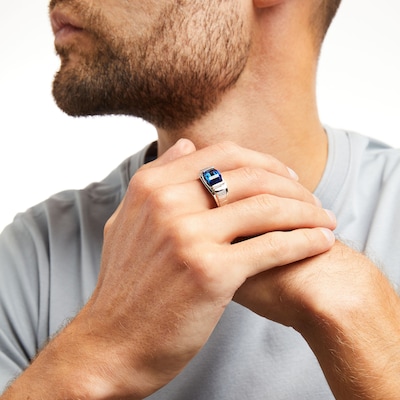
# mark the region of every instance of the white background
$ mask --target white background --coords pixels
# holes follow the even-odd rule
[[[43,0],[14,0],[1,2],[0,11],[0,230],[19,212],[61,190],[71,188],[80,188],[93,181],[101,179],[124,159],[156,137],[154,128],[138,119],[118,117],[75,119],[66,116],[54,105],[51,95],[51,83],[53,75],[58,68],[58,60],[54,53],[52,36],[47,14],[47,2]],[[327,38],[321,58],[318,85],[320,109],[322,121],[332,126],[352,129],[388,142],[396,147],[400,147],[400,123],[399,119],[400,93],[400,25],[398,21],[400,14],[400,2],[396,0],[344,0]]]

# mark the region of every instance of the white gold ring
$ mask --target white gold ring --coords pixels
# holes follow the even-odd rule
[[[218,170],[213,167],[209,167],[201,170],[200,175],[200,179],[203,184],[211,194],[213,196],[216,203],[218,207],[222,206],[222,205],[226,204],[227,200],[228,189],[226,183],[223,178],[221,174]]]

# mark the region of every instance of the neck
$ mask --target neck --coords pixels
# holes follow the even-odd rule
[[[256,99],[245,96],[236,97],[234,93],[227,94],[219,106],[212,112],[200,120],[185,129],[178,131],[169,131],[158,129],[159,153],[161,154],[181,137],[189,138],[198,149],[223,141],[232,141],[241,146],[273,155],[295,171],[299,176],[301,183],[311,191],[315,189],[319,182],[326,164],[327,152],[327,139],[323,128],[319,120],[316,105],[314,98],[305,98],[304,92],[295,93],[289,87],[283,94],[265,98],[260,100],[258,91],[249,90],[248,93],[257,93]]]
[[[326,163],[327,155],[327,139],[323,128],[318,119],[310,120],[305,112],[301,118],[290,117],[290,113],[281,116],[271,115],[267,107],[257,112],[253,107],[249,110],[240,109],[240,113],[224,113],[218,117],[218,115],[210,116],[205,120],[197,123],[187,129],[177,132],[169,132],[162,130],[158,130],[159,155],[161,154],[174,143],[178,138],[183,137],[190,139],[198,149],[223,141],[231,141],[241,146],[269,154],[275,157],[284,163],[298,174],[301,183],[310,190],[314,191],[320,180]],[[286,121],[281,121],[283,116]]]
[[[181,137],[185,137],[193,141],[197,149],[223,141],[232,141],[242,146],[273,155],[295,171],[299,176],[300,182],[312,192],[319,183],[325,167],[327,156],[327,138],[318,116],[315,93],[316,61],[315,49],[308,37],[301,37],[298,33],[288,32],[284,36],[280,24],[268,24],[262,23],[271,30],[255,38],[250,56],[246,67],[235,87],[224,94],[218,106],[211,112],[188,127],[179,131],[158,130],[160,155]],[[279,35],[274,32],[275,28],[280,30]],[[286,48],[290,44],[290,51]],[[282,38],[281,42],[276,38]]]

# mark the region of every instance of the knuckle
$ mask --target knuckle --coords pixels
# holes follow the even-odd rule
[[[126,198],[130,198],[140,196],[146,198],[152,191],[154,189],[153,184],[153,180],[150,175],[151,175],[151,170],[139,169],[133,176],[130,181],[127,190]]]
[[[182,216],[183,217],[172,218],[167,221],[164,226],[164,229],[166,233],[166,242],[173,248],[175,253],[179,253],[181,254],[180,258],[187,258],[190,253],[191,249],[195,246],[196,242],[196,229],[190,218]]]
[[[320,229],[311,228],[307,229],[302,230],[306,248],[309,249],[311,256],[318,252],[328,250],[326,249],[330,247],[329,243],[330,243],[326,236],[322,233]]]
[[[272,195],[265,194],[263,195],[259,195],[254,197],[254,201],[256,202],[256,207],[263,209],[270,212],[272,211],[278,213],[280,212],[281,207],[280,203],[276,201],[276,198]]]
[[[266,181],[266,171],[260,168],[252,168],[247,166],[240,168],[241,178],[243,179],[247,182],[251,184],[253,183],[262,184]]]
[[[143,170],[135,174],[129,184],[126,196],[127,203],[131,205],[134,204],[137,209],[139,204],[143,214],[147,216],[153,221],[160,222],[174,214],[173,210],[179,207],[179,198],[176,190],[174,190],[174,186],[169,185],[165,186],[157,187],[155,183],[153,173],[149,170]]]
[[[294,195],[293,197],[302,201],[313,204],[315,203],[315,200],[313,196],[303,185],[296,181],[291,180],[291,183],[294,191]]]
[[[280,234],[276,234],[273,232],[267,234],[266,237],[267,244],[269,251],[269,255],[272,263],[279,265],[280,264],[279,260],[282,260],[287,253],[288,247],[288,243],[284,240],[284,236]]]
[[[108,236],[108,235],[110,232],[113,225],[114,218],[112,216],[111,218],[107,220],[105,224],[103,229],[103,233],[104,237]]]
[[[304,244],[306,248],[313,249],[315,246],[316,248],[317,240],[315,233],[313,229],[302,229],[301,232],[303,236]]]
[[[191,259],[191,263],[192,269],[191,268],[192,278],[196,283],[200,287],[211,289],[212,288],[221,287],[221,281],[222,277],[219,273],[218,274],[219,270],[215,262],[215,256],[214,252],[209,250],[201,254],[197,254],[197,256]]]
[[[151,190],[147,197],[146,202],[146,206],[150,212],[157,212],[158,214],[162,214],[169,213],[172,209],[172,208],[177,202],[176,196],[174,192],[172,187],[167,186]]]
[[[235,158],[240,154],[240,146],[235,143],[231,141],[225,141],[218,143],[215,145],[225,156]]]
[[[219,145],[224,151],[229,152],[235,152],[239,151],[240,147],[239,145],[232,141],[227,140],[223,140]],[[218,144],[217,145],[218,147]]]
[[[119,215],[120,214],[124,204],[124,200],[123,200],[118,207],[105,223],[103,229],[103,233],[104,237],[108,236],[112,232],[114,228],[117,224],[117,220]]]
[[[198,229],[194,223],[186,218],[181,218],[172,222],[168,229],[168,244],[173,250],[177,263],[189,273],[193,282],[196,286],[205,288],[213,286],[218,279],[215,250],[213,245],[211,245],[206,241],[199,239],[198,233]]]

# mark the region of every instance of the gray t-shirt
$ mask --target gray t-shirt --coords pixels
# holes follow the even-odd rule
[[[91,294],[96,284],[101,254],[103,226],[123,197],[130,178],[145,160],[145,149],[124,162],[103,181],[92,185],[83,190],[63,192],[17,216],[12,224],[5,229],[0,238],[0,392],[10,380],[22,371],[49,337],[78,312]],[[195,400],[310,399],[317,400],[333,398],[315,357],[301,336],[292,329],[267,320],[232,302],[227,309],[206,345],[179,376],[164,388],[149,397],[153,399]],[[400,197],[400,152],[378,142],[354,133],[326,128],[329,141],[329,157],[324,175],[315,193],[321,200],[325,208],[333,209],[338,219],[337,236],[359,249],[367,252],[396,286],[400,284],[400,216],[398,204]]]

